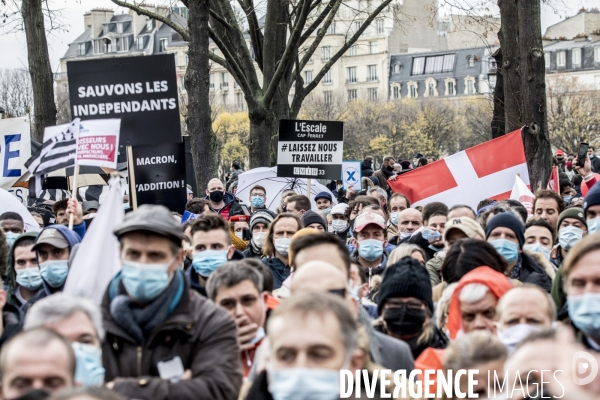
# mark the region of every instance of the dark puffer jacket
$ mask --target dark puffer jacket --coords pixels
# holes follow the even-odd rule
[[[226,312],[185,285],[181,299],[169,317],[152,331],[141,346],[115,322],[110,312],[111,294],[111,285],[107,290],[102,302],[103,324],[106,330],[106,335],[102,347],[103,364],[106,370],[105,382],[114,382],[114,390],[128,398],[162,400],[172,399],[183,400],[221,399],[225,400],[237,398],[242,384],[242,375],[235,323]],[[160,378],[157,366],[157,362],[173,360],[177,356],[181,358],[185,370],[191,370],[192,378],[174,383]]]

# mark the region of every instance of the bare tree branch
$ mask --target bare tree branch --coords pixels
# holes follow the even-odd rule
[[[167,17],[150,11],[143,8],[127,1],[119,0],[110,0],[117,5],[128,8],[134,11],[140,15],[144,15],[161,22],[165,24],[173,29],[182,36],[183,40],[190,42],[189,30],[182,27]]]

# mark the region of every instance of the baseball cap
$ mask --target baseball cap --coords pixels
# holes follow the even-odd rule
[[[563,151],[559,149],[559,150],[556,151],[555,155],[557,156],[561,155],[559,156],[564,156],[564,151]]]
[[[385,221],[383,217],[375,213],[367,212],[357,216],[354,221],[354,227],[353,231],[360,232],[367,226],[372,224],[378,226],[383,229],[386,229]]]
[[[468,217],[462,217],[458,218],[454,218],[446,222],[444,231],[443,240],[446,241],[449,232],[454,229],[457,229],[461,231],[466,234],[468,238],[473,238],[478,235],[479,235],[483,241],[486,237],[485,233],[481,225],[474,220]]]
[[[116,227],[113,232],[118,237],[130,232],[139,231],[145,231],[168,237],[178,242],[186,237],[185,236],[180,225],[173,217],[169,209],[160,205],[156,205],[144,204],[135,211],[127,213],[123,222]]]
[[[186,190],[187,194],[193,194],[193,193],[191,185],[187,184],[186,186]]]
[[[330,214],[334,215],[345,214],[346,210],[347,209],[349,205],[345,203],[339,203],[333,207]]]
[[[45,228],[38,237],[32,249],[34,251],[38,250],[40,244],[48,244],[60,249],[63,249],[69,247],[69,243],[65,237],[58,229],[52,228]]]
[[[99,202],[95,200],[91,200],[89,201],[84,201],[83,204],[83,211],[87,211],[86,212],[92,209],[98,210],[99,208]]]

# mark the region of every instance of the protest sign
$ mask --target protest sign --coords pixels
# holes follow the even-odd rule
[[[30,127],[25,118],[18,118],[0,119],[0,188],[9,190],[13,185],[27,170],[24,165],[29,158],[31,154]]]
[[[361,165],[361,161],[343,161],[342,166],[342,179],[344,191],[348,189],[348,187],[353,187],[357,191],[362,191],[361,184],[362,174]]]
[[[87,119],[98,119],[121,118],[120,144],[131,146],[181,142],[181,133],[176,74],[174,54],[138,57],[121,57],[71,62],[67,63],[70,103],[73,118],[79,117],[83,122]]]
[[[120,123],[120,119],[107,119],[105,120],[98,120],[80,121],[81,127],[77,144],[77,154],[76,163],[80,165],[103,167],[116,169],[118,149]]]
[[[310,178],[338,180],[342,173],[343,143],[343,123],[336,121],[313,121],[291,120],[279,120],[279,134],[277,172],[278,177]]]
[[[133,175],[135,180],[135,188],[138,207],[143,204],[161,204],[173,211],[183,213],[187,199],[185,180],[186,175],[184,143],[171,143],[158,146],[132,146]],[[132,178],[129,183],[134,183]]]

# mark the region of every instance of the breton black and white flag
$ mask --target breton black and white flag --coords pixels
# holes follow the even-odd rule
[[[49,127],[46,127],[44,133],[44,141],[42,145],[31,157],[25,164],[26,167],[33,176],[36,182],[35,187],[36,195],[41,194],[41,182],[45,175],[59,169],[74,166],[75,164],[77,148],[77,141],[80,129],[80,119],[76,118],[71,123]]]

